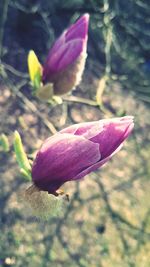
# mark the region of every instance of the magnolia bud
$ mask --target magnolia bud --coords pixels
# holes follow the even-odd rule
[[[48,82],[52,82],[54,86],[54,95],[60,95],[65,94],[74,88],[80,83],[85,64],[86,58],[87,56],[86,51],[87,47],[88,31],[89,15],[85,14],[75,23],[68,28],[56,41],[53,46],[50,50],[46,61],[43,68],[43,74],[42,79],[44,84]]]

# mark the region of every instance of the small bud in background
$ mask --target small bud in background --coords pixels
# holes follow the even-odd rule
[[[68,67],[63,71],[59,73],[55,76],[54,75],[52,79],[54,86],[54,94],[57,95],[61,95],[65,94],[73,89],[75,89],[77,85],[81,82],[82,72],[83,74],[86,58],[88,56],[84,53],[82,53],[77,60]]]
[[[51,99],[53,95],[62,95],[67,93],[76,87],[80,83],[82,75],[84,70],[87,53],[86,54],[87,46],[88,33],[89,15],[85,14],[66,30],[62,34],[56,41],[50,50],[43,68],[40,64],[34,52],[35,51],[30,51],[28,57],[28,63],[29,73],[32,84],[34,88],[35,94],[38,98],[45,100]]]
[[[54,85],[54,95],[60,95],[64,94],[68,92],[77,86],[81,80],[81,78],[84,68],[87,55],[86,53],[87,45],[88,31],[89,15],[85,14],[66,30],[62,34],[56,41],[53,46],[50,50],[46,61],[43,68],[43,74],[42,79],[44,84],[51,81]]]
[[[1,149],[5,152],[8,152],[10,148],[9,146],[9,142],[7,136],[5,134],[1,134],[0,137],[0,145]]]

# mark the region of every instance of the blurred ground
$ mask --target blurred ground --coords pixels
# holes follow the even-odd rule
[[[18,15],[18,9],[11,4],[8,11],[8,19],[6,23],[6,34],[4,40],[4,54],[2,59],[0,81],[0,113],[1,131],[7,134],[12,145],[12,132],[17,129],[21,134],[27,153],[30,154],[39,148],[43,140],[52,134],[53,124],[58,130],[70,124],[101,119],[105,117],[120,116],[126,114],[135,116],[135,130],[121,151],[105,166],[100,170],[89,175],[83,180],[78,183],[74,182],[65,185],[64,190],[70,194],[70,203],[64,207],[63,214],[56,218],[50,218],[47,222],[43,222],[33,217],[27,205],[21,197],[21,191],[29,185],[20,174],[16,163],[12,147],[8,154],[1,151],[0,156],[0,176],[0,266],[31,267],[37,266],[44,267],[77,267],[150,267],[150,198],[149,191],[150,185],[149,176],[150,172],[149,161],[150,150],[149,145],[150,137],[149,106],[140,100],[136,91],[131,88],[135,81],[127,80],[128,76],[132,76],[132,72],[126,73],[125,79],[110,80],[103,96],[105,109],[103,113],[99,108],[84,104],[65,101],[60,106],[53,106],[44,103],[32,97],[27,75],[26,58],[28,50],[35,47],[42,58],[46,57],[44,50],[52,40],[46,41],[48,36],[52,36],[55,25],[60,25],[56,16],[52,26],[49,25],[50,35],[36,31],[40,29],[37,15],[30,14],[35,30],[35,35],[29,35],[31,27],[26,21],[18,24],[18,17],[23,18],[25,11]],[[90,41],[89,50],[89,57],[87,61],[87,67],[81,85],[73,92],[74,96],[95,100],[95,96],[104,67],[105,62],[99,62],[94,59],[94,51],[97,51],[89,36]],[[74,10],[67,13],[66,20],[62,20],[65,28]],[[80,1],[75,1],[74,9],[78,8]],[[22,5],[28,8],[27,2],[21,1]],[[54,1],[56,9],[58,12],[58,2]],[[98,1],[92,1],[95,7]],[[36,3],[31,3],[30,7],[34,7]],[[105,55],[100,55],[102,60]],[[16,31],[16,25],[20,25]],[[60,8],[59,15],[62,12]],[[140,87],[140,81],[137,86]],[[44,38],[42,34],[46,34]]]

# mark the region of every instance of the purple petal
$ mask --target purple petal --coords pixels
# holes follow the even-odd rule
[[[32,176],[33,180],[37,186],[41,189],[46,191],[53,192],[59,188],[64,182],[74,179],[78,174],[88,167],[94,164],[100,160],[99,145],[87,140],[80,136],[76,136],[68,134],[56,134],[45,142],[38,154],[34,162],[32,170]]]
[[[68,181],[80,179],[92,171],[93,171],[100,167],[108,161],[122,146],[123,141],[126,139],[131,132],[134,126],[133,121],[133,117],[128,116],[121,118],[107,119],[99,121],[94,122],[82,123],[74,125],[63,130],[59,133],[48,139],[44,143],[35,160],[33,165],[32,172],[32,177],[35,184],[41,189],[53,193],[64,183]]]
[[[86,36],[88,31],[89,15],[90,14],[86,14],[77,20],[77,22],[72,25],[60,35],[60,36],[55,42],[49,52],[48,57],[54,53],[56,53],[61,46],[70,40],[75,39],[85,39]]]
[[[87,139],[99,144],[100,146],[100,150],[102,159],[109,156],[128,136],[131,132],[134,126],[133,121],[133,117],[131,116],[128,116],[120,118],[106,119],[102,120],[93,122],[82,123],[71,126],[61,131],[61,133],[71,133],[75,135],[80,135]]]
[[[65,44],[65,39],[66,31],[64,31],[61,35],[54,43],[48,54],[47,59],[48,60],[44,63],[47,64],[49,59],[52,54],[57,53],[58,49],[59,50],[61,46]]]
[[[96,143],[99,143],[100,147],[101,159],[103,159],[111,155],[120,145],[128,136],[131,132],[134,126],[133,119],[133,117],[128,116],[126,117],[116,119],[108,120],[103,120],[102,122],[103,126],[103,130],[98,134],[91,138],[89,139],[92,141]]]
[[[83,50],[86,54],[87,36],[89,19],[89,15],[85,14],[74,24],[71,26],[65,31],[62,34],[56,41],[50,50],[47,58],[43,68],[43,76],[42,78],[44,83],[47,81],[53,81],[53,76],[55,75],[59,72],[64,70],[71,64],[78,59],[78,58]]]
[[[55,73],[59,72],[63,70],[69,65],[73,63],[80,55],[83,50],[84,46],[84,41],[81,39],[77,39],[73,41],[71,41],[61,46],[59,50],[57,50],[57,52],[52,54],[48,59],[45,65],[44,64],[43,75],[43,80],[45,80],[49,77]]]
[[[82,178],[93,171],[94,171],[101,167],[108,161],[112,158],[112,156],[116,154],[122,147],[122,143],[111,155],[104,159],[97,162],[91,166],[87,168],[81,172],[76,176],[75,175],[74,180],[82,179]]]
[[[65,38],[66,36],[66,41],[67,41],[78,38],[85,39],[86,39],[88,30],[89,18],[89,14],[86,14],[84,15],[75,23],[71,26],[69,28],[66,32]]]

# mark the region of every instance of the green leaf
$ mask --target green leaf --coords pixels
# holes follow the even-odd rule
[[[9,144],[7,136],[5,134],[1,134],[0,137],[0,145],[2,148],[4,152],[8,152],[9,150]]]
[[[21,173],[22,173],[31,180],[31,166],[28,159],[23,147],[22,141],[19,133],[17,132],[19,131],[15,131],[14,136],[14,148],[16,156],[17,161],[19,165]]]
[[[41,74],[39,70],[38,73],[37,71],[34,77],[33,84],[34,90],[34,94],[41,86]]]

